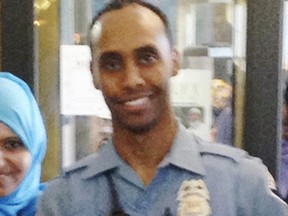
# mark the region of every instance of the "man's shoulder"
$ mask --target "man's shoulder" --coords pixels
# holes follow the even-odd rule
[[[81,173],[91,165],[98,161],[99,155],[99,153],[93,153],[77,161],[71,165],[64,168],[63,169],[62,176],[65,177],[66,177],[72,174],[76,174],[76,175]]]
[[[70,183],[74,184],[76,182],[81,182],[84,178],[85,180],[85,174],[89,168],[89,166],[94,164],[97,163],[98,157],[97,153],[93,153],[93,154],[87,156],[77,161],[71,165],[63,168],[61,174],[60,174],[49,181],[48,180],[47,186],[49,189],[54,188],[64,189],[67,185],[68,188]]]
[[[204,142],[199,142],[200,149],[200,153],[202,157],[203,161],[206,166],[207,170],[218,170],[222,171],[229,172],[230,177],[234,176],[236,180],[239,184],[243,191],[247,191],[256,187],[255,185],[261,184],[265,186],[267,190],[276,190],[276,185],[274,180],[268,169],[265,165],[260,158],[251,156],[245,151],[241,149],[221,144]]]
[[[90,212],[86,209],[87,205],[90,208],[95,208],[86,200],[90,200],[95,198],[97,194],[103,194],[107,191],[107,181],[103,173],[99,174],[97,177],[93,178],[95,175],[88,176],[92,171],[94,162],[101,163],[98,159],[98,154],[93,154],[78,161],[72,165],[66,168],[64,168],[61,174],[48,182],[45,190],[40,199],[39,204],[42,213],[51,212],[55,213],[53,215],[88,215],[82,212]],[[100,203],[99,199],[103,196],[97,196],[97,202]],[[47,215],[52,215],[52,214],[47,213]]]
[[[244,150],[239,148],[238,148],[226,145],[223,144],[210,142],[202,140],[198,140],[200,155],[201,153],[202,157],[209,156],[216,158],[222,159],[226,160],[224,159],[230,160],[236,163],[239,163],[241,160],[245,159],[249,160],[250,159],[256,159],[252,157]]]
[[[93,170],[93,164],[102,163],[98,159],[98,153],[94,153],[82,159],[81,159],[70,166],[63,168],[61,174],[52,179],[47,183],[47,187],[44,194],[50,194],[52,198],[56,195],[60,197],[71,197],[72,194],[77,193],[81,193],[81,190],[84,194],[84,187],[92,183],[93,185],[103,180],[102,178],[95,178],[95,181],[85,181],[90,178],[91,168]],[[96,175],[91,176],[92,177]],[[103,175],[98,175],[101,176]]]
[[[246,151],[242,149],[221,144],[215,143],[211,143],[203,141],[199,143],[199,148],[200,154],[204,162],[210,166],[215,167],[218,169],[227,169],[228,165],[237,175],[243,175],[245,176],[250,175],[256,178],[262,175],[266,175],[268,171],[266,166],[265,166],[260,158],[249,155]]]

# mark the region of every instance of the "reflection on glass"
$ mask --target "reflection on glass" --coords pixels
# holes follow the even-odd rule
[[[206,140],[214,140],[221,143],[230,145],[234,145],[234,135],[233,131],[234,125],[233,120],[234,112],[233,108],[234,98],[233,88],[236,87],[235,80],[239,79],[233,72],[233,64],[242,69],[244,68],[243,62],[245,61],[245,32],[246,12],[245,4],[237,4],[232,1],[194,1],[178,0],[177,27],[177,45],[182,57],[182,62],[181,66],[182,70],[190,70],[190,75],[195,81],[194,74],[201,70],[200,77],[197,82],[193,84],[197,88],[198,86],[201,97],[190,96],[186,91],[186,98],[185,103],[178,103],[172,100],[180,119],[183,119],[183,115],[179,110],[186,110],[190,107],[203,107],[205,111],[205,119],[204,124],[208,125],[209,131],[209,135],[203,136]],[[215,103],[216,94],[218,98],[225,98],[225,105],[219,106]],[[200,85],[210,85],[209,94],[207,95],[204,90],[200,90]],[[192,78],[191,82],[187,84],[187,88],[192,85]],[[176,88],[172,86],[172,95]],[[181,86],[184,86],[186,81],[183,80]],[[218,83],[216,92],[216,82]],[[182,120],[183,124],[187,121]],[[208,77],[207,74],[213,74]]]

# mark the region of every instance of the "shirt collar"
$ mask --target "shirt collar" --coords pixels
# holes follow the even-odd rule
[[[187,131],[184,125],[178,124],[178,131],[171,149],[160,165],[162,167],[168,164],[171,164],[181,168],[201,175],[205,175],[206,173],[204,166],[202,162],[198,144],[193,133]],[[122,167],[125,162],[121,159],[117,153],[111,140],[110,140],[100,148],[99,152],[93,155],[83,162],[82,161],[81,167],[85,166],[87,167],[82,174],[82,178],[86,179],[107,171],[117,168]]]
[[[169,153],[164,159],[160,166],[164,166],[168,164],[171,164],[181,168],[201,175],[205,175],[206,173],[204,166],[201,159],[201,156],[198,143],[193,133],[188,131],[187,130],[182,124],[178,124],[178,132],[175,138],[174,143]]]
[[[87,168],[83,171],[82,176],[82,178],[86,179],[102,173],[113,169],[119,167],[122,160],[116,152],[116,151],[111,140],[110,139],[107,143],[103,144],[97,153],[91,155],[91,159],[86,161],[81,167],[86,166]]]

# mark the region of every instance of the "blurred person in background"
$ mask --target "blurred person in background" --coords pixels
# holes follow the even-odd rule
[[[35,99],[28,85],[23,81],[10,73],[4,72],[0,72],[0,216],[14,216],[18,215],[25,216],[31,216],[35,215],[37,199],[44,189],[44,185],[40,183],[41,171],[41,164],[45,154],[46,148],[46,133],[42,117]]]
[[[211,132],[211,136],[213,141],[220,143],[232,146],[233,144],[233,124],[232,105],[231,107],[232,99],[232,87],[227,83],[220,79],[215,79],[213,80],[212,81],[212,102],[213,120]]]
[[[282,118],[283,116],[282,123],[282,129],[283,133],[282,140],[281,159],[281,163],[279,179],[278,187],[281,195],[286,202],[287,204],[288,200],[288,83],[286,83],[284,94],[284,98],[282,112]]]
[[[205,128],[205,124],[204,123],[202,110],[198,107],[193,107],[189,109],[187,114],[188,116],[188,130],[193,132],[198,136],[203,139],[206,140],[208,139]]]

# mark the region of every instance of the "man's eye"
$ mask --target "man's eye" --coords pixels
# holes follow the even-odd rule
[[[9,150],[13,150],[24,149],[25,147],[25,146],[21,141],[15,140],[8,140],[4,142],[4,149]]]
[[[122,66],[118,63],[116,62],[112,62],[108,64],[106,64],[106,68],[109,70],[111,70],[115,71],[120,69],[121,67]]]
[[[148,53],[146,54],[144,54],[139,57],[139,63],[145,65],[149,65],[155,63],[157,61],[157,57],[155,55]]]
[[[105,70],[110,71],[116,71],[120,70],[122,66],[121,62],[120,62],[116,60],[112,60],[108,61],[105,61],[100,64],[100,67]]]

